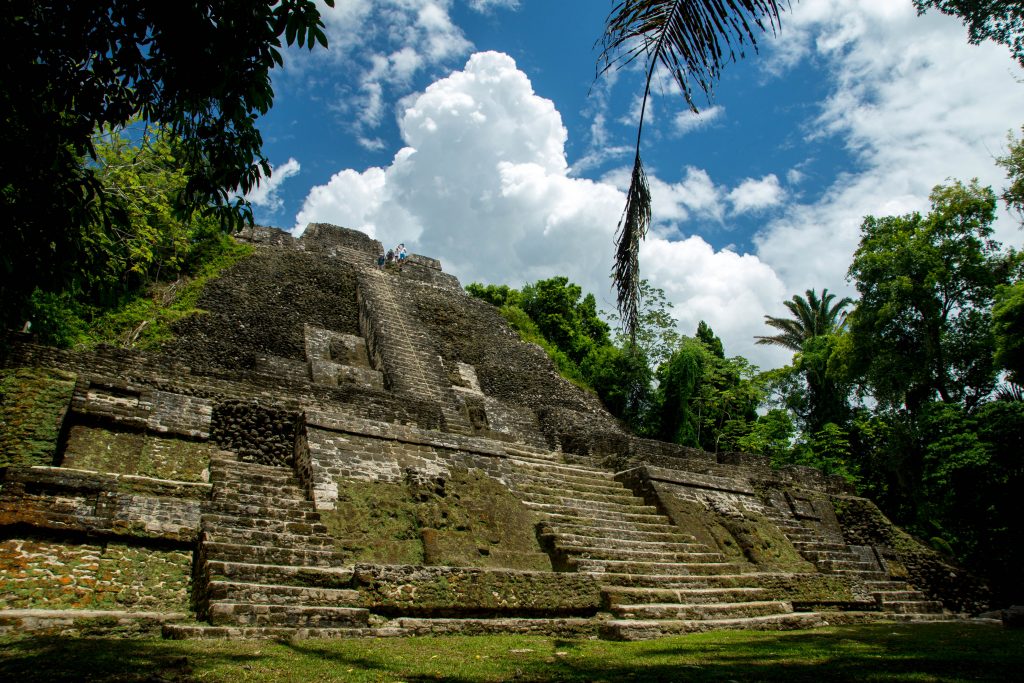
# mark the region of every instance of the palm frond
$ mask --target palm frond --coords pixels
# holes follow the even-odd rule
[[[636,154],[635,160],[625,208],[617,229],[615,262],[613,268],[613,279],[617,286],[617,302],[620,316],[631,343],[635,344],[636,331],[639,315],[640,291],[639,262],[639,250],[640,242],[645,236],[651,220],[651,193],[640,156]]]
[[[766,31],[765,19],[773,32],[777,29],[781,10],[779,0],[623,0],[613,8],[606,21],[602,52],[598,60],[598,77],[613,68],[622,68],[643,55],[646,61],[646,79],[637,134],[635,161],[625,209],[618,225],[613,281],[616,287],[620,317],[630,339],[635,339],[639,302],[639,244],[645,235],[651,219],[651,197],[640,155],[640,147],[645,113],[654,71],[660,65],[670,72],[691,110],[698,111],[693,99],[693,88],[698,87],[708,98],[726,60],[737,60],[736,48],[748,43],[756,50],[754,27]]]

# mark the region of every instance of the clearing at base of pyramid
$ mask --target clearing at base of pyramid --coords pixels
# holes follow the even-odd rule
[[[870,500],[855,496],[844,481],[808,468],[771,469],[765,458],[743,453],[713,453],[632,436],[589,394],[560,377],[541,348],[521,341],[493,306],[468,296],[436,259],[410,254],[400,268],[377,266],[381,245],[361,232],[312,223],[299,239],[275,228],[249,228],[237,238],[252,243],[255,253],[207,284],[198,306],[207,312],[178,322],[175,339],[157,353],[104,348],[81,353],[40,346],[21,334],[10,338],[3,364],[0,436],[5,458],[0,491],[0,632],[155,634],[171,638],[279,638],[509,633],[635,640],[713,629],[796,629],[873,620],[921,621],[961,618],[986,607],[985,585],[891,524]]]

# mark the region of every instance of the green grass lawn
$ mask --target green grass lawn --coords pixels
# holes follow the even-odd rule
[[[575,682],[620,681],[1018,681],[1024,679],[1024,631],[1009,631],[997,626],[946,623],[913,625],[877,624],[793,632],[724,632],[686,636],[636,643],[593,641],[566,641],[543,637],[503,636],[275,642],[171,641],[86,638],[33,638],[0,640],[0,681],[115,681],[119,682],[264,681],[310,682],[314,681],[395,682],[571,681]]]

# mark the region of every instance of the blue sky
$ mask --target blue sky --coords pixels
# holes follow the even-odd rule
[[[275,107],[259,124],[276,174],[252,196],[258,222],[300,232],[308,222],[329,222],[362,230],[388,244],[404,241],[413,251],[436,257],[464,283],[479,281],[517,285],[562,273],[594,293],[605,310],[613,309],[609,279],[613,234],[621,212],[631,159],[642,73],[628,69],[595,81],[596,42],[612,3],[598,0],[337,0],[335,9],[322,9],[332,48],[323,52],[289,51],[285,68],[274,73]],[[851,294],[845,275],[864,214],[887,215],[927,209],[930,188],[948,178],[977,178],[999,189],[1005,180],[992,159],[1005,151],[1007,132],[1024,125],[1024,74],[1001,45],[969,46],[959,21],[939,15],[916,16],[910,0],[799,0],[784,14],[780,33],[759,40],[760,52],[728,66],[700,117],[694,117],[669,83],[657,89],[645,128],[643,154],[654,189],[654,226],[641,252],[641,273],[667,294],[684,334],[705,319],[725,341],[727,353],[744,355],[765,368],[787,363],[787,352],[753,345],[753,335],[765,333],[763,315],[783,315],[782,301],[810,287]],[[1022,235],[1014,220],[1003,214],[996,236],[1019,249]]]

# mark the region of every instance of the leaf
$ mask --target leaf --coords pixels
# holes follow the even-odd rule
[[[640,283],[638,258],[640,242],[645,236],[651,220],[651,193],[640,156],[636,156],[625,208],[617,230],[616,256],[613,268],[613,280],[617,286],[617,302],[623,325],[631,342],[635,342],[639,311],[639,295]]]

